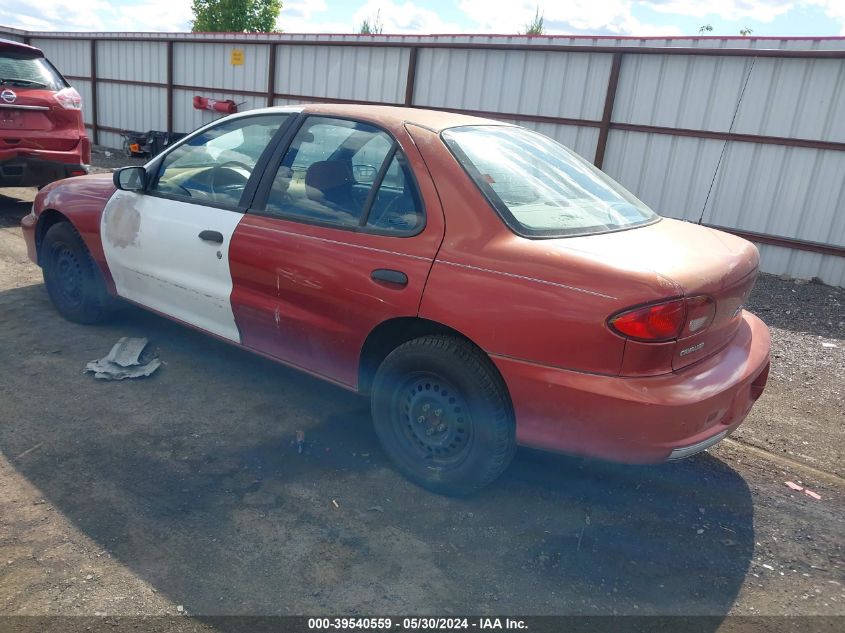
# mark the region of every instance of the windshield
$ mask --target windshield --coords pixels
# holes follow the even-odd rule
[[[31,53],[11,50],[0,50],[0,87],[43,88],[57,91],[67,86],[61,77],[43,57],[33,57]]]
[[[511,229],[521,235],[532,237],[556,237],[613,231],[655,222],[659,217],[642,202],[605,174],[573,152],[547,137],[521,127],[488,125],[459,127],[446,130],[442,135],[445,142]]]

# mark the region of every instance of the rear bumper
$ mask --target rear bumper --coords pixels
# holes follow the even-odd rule
[[[81,148],[67,152],[42,151],[35,153],[15,153],[7,151],[0,151],[0,186],[9,187],[42,186],[54,181],[73,176],[88,174],[88,165],[84,164]]]
[[[629,378],[579,373],[500,357],[493,357],[510,390],[517,421],[517,439],[520,444],[553,451],[580,454],[628,463],[652,463],[679,459],[706,449],[733,431],[745,418],[765,387],[769,366],[770,335],[765,324],[752,314],[744,312],[742,323],[733,341],[717,354],[679,371],[660,376]]]

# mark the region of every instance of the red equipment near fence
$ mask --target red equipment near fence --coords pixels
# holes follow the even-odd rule
[[[193,108],[201,110],[209,110],[219,112],[226,114],[232,114],[238,111],[238,104],[232,100],[220,100],[199,96],[193,96]]]

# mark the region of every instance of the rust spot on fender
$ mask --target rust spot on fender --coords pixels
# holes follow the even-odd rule
[[[112,201],[107,210],[104,219],[105,227],[105,238],[109,244],[121,248],[125,248],[138,242],[140,227],[140,214],[134,207],[131,199],[122,196]]]

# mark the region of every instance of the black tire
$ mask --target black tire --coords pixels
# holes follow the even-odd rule
[[[411,340],[398,347],[383,361],[374,378],[371,394],[372,414],[376,432],[385,450],[402,474],[415,483],[436,493],[457,496],[472,494],[495,480],[512,461],[516,447],[514,418],[505,384],[487,357],[470,343],[453,336],[434,335]]]
[[[107,291],[101,274],[96,264],[91,257],[81,237],[69,222],[59,222],[48,229],[41,246],[40,257],[45,285],[49,296],[59,313],[69,321],[85,324],[99,323],[107,319],[112,313],[113,301]]]

